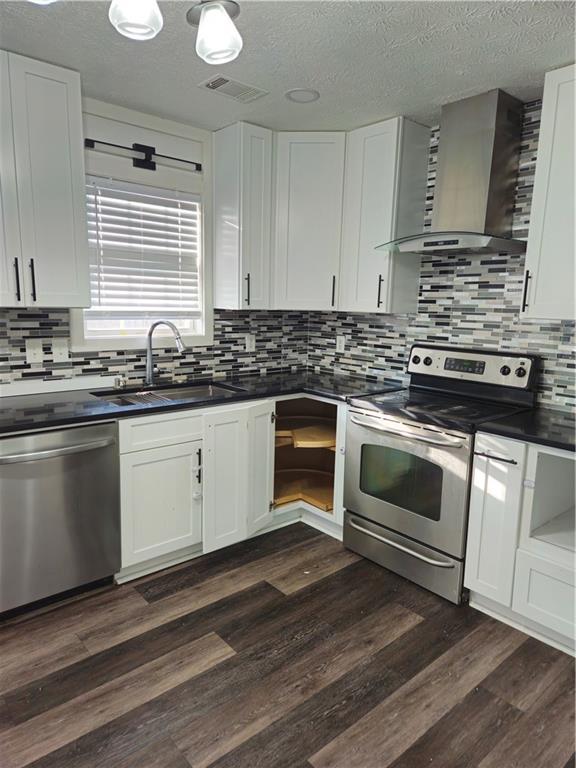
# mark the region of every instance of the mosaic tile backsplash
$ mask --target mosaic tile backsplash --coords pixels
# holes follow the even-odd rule
[[[423,342],[515,351],[536,354],[542,357],[539,400],[545,406],[572,410],[576,408],[575,365],[575,321],[542,321],[521,319],[519,315],[523,286],[525,255],[472,255],[422,258],[418,314],[399,316],[350,313],[312,313],[309,319],[308,364],[322,370],[359,372],[379,378],[393,371],[402,378],[411,343]],[[525,104],[520,166],[516,190],[513,226],[514,237],[527,238],[540,122],[541,101]],[[425,227],[430,228],[434,189],[439,129],[432,129],[428,173],[428,188]],[[335,335],[344,335],[347,341],[345,354],[335,354]]]
[[[410,345],[415,341],[530,352],[543,356],[540,399],[543,405],[574,410],[575,404],[574,321],[543,322],[519,319],[525,256],[500,254],[487,256],[424,257],[421,272],[418,314],[391,316],[339,312],[215,311],[215,344],[177,356],[172,349],[157,351],[156,361],[167,377],[177,380],[193,376],[271,371],[292,366],[310,365],[320,371],[339,371],[379,379],[385,376],[403,377]],[[56,378],[97,374],[124,375],[133,380],[142,380],[145,364],[143,353],[134,351],[72,353],[69,362],[55,363],[51,356],[50,338],[70,336],[67,310],[9,310],[0,312],[0,383],[33,378]],[[540,115],[540,101],[525,105],[521,162],[516,193],[514,236],[527,237]],[[438,129],[431,130],[426,224],[429,228],[434,192]],[[29,366],[25,359],[25,338],[32,336],[46,339],[45,358],[42,366]],[[245,334],[256,335],[256,352],[245,352]],[[346,352],[336,354],[336,335],[346,336]]]

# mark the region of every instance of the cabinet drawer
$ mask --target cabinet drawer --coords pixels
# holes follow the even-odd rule
[[[573,570],[521,550],[517,550],[513,605],[516,612],[570,638],[574,637],[574,617],[575,579]]]
[[[203,411],[198,410],[193,412],[173,412],[119,421],[119,435],[120,453],[126,453],[188,442],[202,438],[203,432]]]

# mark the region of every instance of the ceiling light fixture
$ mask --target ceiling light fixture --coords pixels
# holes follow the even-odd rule
[[[53,3],[57,1],[58,0],[28,0],[31,2],[35,4],[42,5],[48,5]]]
[[[163,18],[159,8],[157,0],[112,0],[109,10],[109,20],[119,33],[133,40],[148,40],[154,38],[161,30],[163,26]]]
[[[311,89],[298,88],[290,90],[285,93],[285,97],[292,102],[304,104],[314,102],[320,98],[320,94],[317,90]]]
[[[226,63],[236,59],[242,49],[243,43],[242,38],[232,20],[237,17],[240,11],[239,5],[233,0],[202,0],[189,9],[186,16],[188,23],[192,26],[198,26],[196,45],[196,53],[208,64],[217,65]]]

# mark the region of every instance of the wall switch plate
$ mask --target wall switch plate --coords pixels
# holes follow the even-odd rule
[[[52,339],[52,352],[53,362],[57,363],[60,362],[65,362],[69,360],[69,346],[68,339],[63,337],[57,337]]]
[[[344,353],[345,349],[345,337],[346,336],[340,335],[336,337],[336,352],[339,353]]]
[[[28,338],[25,343],[26,351],[26,362],[31,365],[42,363],[44,359],[43,350],[43,340],[39,338]]]
[[[248,352],[254,352],[255,350],[255,342],[256,344],[255,335],[253,334],[246,334],[245,337],[245,350]]]

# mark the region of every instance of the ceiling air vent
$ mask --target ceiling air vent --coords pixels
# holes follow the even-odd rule
[[[221,94],[242,103],[248,103],[268,94],[268,92],[250,85],[229,79],[220,75],[216,76],[200,84],[199,87]]]

